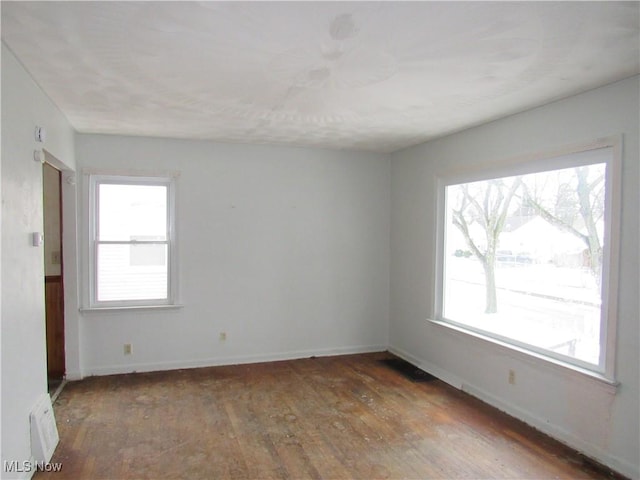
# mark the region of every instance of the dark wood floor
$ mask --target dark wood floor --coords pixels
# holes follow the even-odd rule
[[[238,479],[294,478],[359,479],[392,478],[436,479],[463,478],[592,479],[608,477],[570,449],[438,380],[420,383],[412,382],[378,361],[391,355],[384,353],[321,358],[259,364],[89,378],[66,386],[54,407],[61,440],[52,462],[63,462],[62,473],[38,473],[35,478],[112,479]]]

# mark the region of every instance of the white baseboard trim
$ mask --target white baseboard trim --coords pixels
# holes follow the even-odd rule
[[[314,356],[319,357],[387,351],[386,345],[372,345],[370,346],[357,346],[283,352],[240,356],[220,357],[182,361],[162,362],[145,363],[118,365],[87,367],[84,376],[98,376],[139,372],[147,372],[229,365],[233,365],[268,362],[308,358]]]
[[[583,454],[611,468],[617,472],[632,478],[638,478],[640,474],[638,467],[616,457],[612,456],[598,447],[588,442],[566,430],[548,422],[541,418],[535,415],[518,407],[505,402],[501,399],[484,390],[468,384],[463,384],[461,389],[467,393],[528,424]]]
[[[595,460],[622,474],[632,478],[640,478],[640,467],[614,456],[594,445],[555,425],[548,423],[543,419],[527,411],[508,403],[486,391],[474,386],[441,368],[420,359],[399,348],[390,346],[387,349],[392,353],[404,359],[448,384],[471,395],[496,408],[520,420],[590,458]]]
[[[423,361],[403,350],[395,347],[388,347],[388,351],[401,358],[407,361],[448,384],[458,389],[462,389],[463,383],[461,379],[449,373],[449,372],[427,362]]]
[[[68,381],[73,381],[82,380],[83,376],[82,372],[76,371],[67,371],[65,374],[65,379]]]

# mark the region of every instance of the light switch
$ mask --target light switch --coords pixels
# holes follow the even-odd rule
[[[43,245],[43,233],[39,232],[33,232],[32,235],[32,246],[37,247],[39,247]]]

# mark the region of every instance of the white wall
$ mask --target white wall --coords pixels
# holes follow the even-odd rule
[[[2,374],[2,461],[27,461],[31,457],[29,415],[38,398],[47,391],[44,303],[44,271],[43,248],[30,246],[30,232],[43,231],[42,198],[42,165],[33,161],[33,150],[38,147],[34,139],[35,125],[45,126],[49,134],[44,147],[55,157],[65,162],[68,168],[74,167],[74,133],[63,115],[37,86],[6,47],[2,43],[2,159],[2,264],[1,268]]]
[[[636,77],[393,154],[392,161],[390,344],[392,349],[457,386],[515,415],[624,473],[633,477],[639,477],[639,403],[638,230],[638,219],[639,85]],[[505,160],[523,155],[557,148],[620,133],[624,134],[623,173],[623,194],[617,359],[616,368],[620,386],[615,393],[598,382],[566,373],[565,369],[532,361],[523,355],[465,335],[427,321],[432,311],[434,286],[433,281],[436,214],[436,175],[448,170]],[[516,370],[517,385],[507,384],[508,369]]]
[[[149,171],[179,171],[177,209],[182,309],[164,311],[83,312],[82,317],[82,371],[87,375],[233,363],[385,349],[388,341],[388,317],[390,168],[388,155],[293,148],[218,144],[210,142],[94,135],[77,135],[76,151],[79,169],[135,169]],[[133,355],[123,355],[123,344],[132,343]],[[218,339],[222,331],[228,333],[225,343]]]

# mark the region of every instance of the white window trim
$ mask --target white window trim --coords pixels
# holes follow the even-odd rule
[[[622,171],[622,135],[615,135],[579,144],[541,152],[462,170],[450,170],[441,172],[437,177],[435,267],[433,272],[434,300],[430,321],[444,327],[465,333],[479,339],[529,355],[532,361],[548,362],[615,384],[615,368],[619,266]],[[483,331],[443,318],[444,267],[446,207],[445,190],[447,185],[532,173],[543,170],[568,168],[582,163],[571,159],[570,155],[612,147],[612,156],[607,161],[607,174],[605,186],[605,216],[602,281],[602,298],[601,315],[607,319],[600,322],[600,362],[597,366],[558,355]]]
[[[85,286],[83,290],[83,303],[82,312],[103,311],[158,309],[177,308],[182,306],[178,301],[178,250],[176,230],[176,185],[177,173],[164,173],[160,174],[136,171],[112,172],[85,170],[84,175],[84,186],[83,191],[86,201],[86,215],[85,241],[83,243],[83,256],[85,260]],[[108,183],[139,185],[160,185],[167,186],[168,281],[168,294],[166,299],[133,300],[117,301],[98,301],[95,297],[97,289],[96,253],[97,235],[97,184]]]

